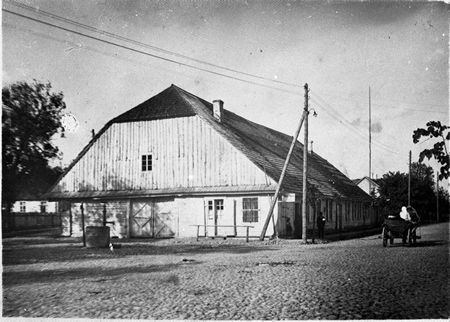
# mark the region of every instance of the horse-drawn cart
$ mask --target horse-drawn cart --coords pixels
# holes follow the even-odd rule
[[[382,233],[383,247],[386,247],[388,244],[388,240],[391,245],[393,244],[395,238],[401,238],[404,245],[407,241],[410,246],[415,245],[417,240],[421,238],[417,233],[417,229],[419,226],[419,217],[416,211],[412,207],[408,207],[408,211],[411,217],[411,221],[404,220],[398,215],[391,215],[386,218],[383,223],[382,228]]]

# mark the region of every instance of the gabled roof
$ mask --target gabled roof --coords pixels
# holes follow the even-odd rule
[[[101,134],[113,123],[131,122],[138,121],[192,116],[197,115],[209,124],[252,162],[274,180],[278,182],[293,137],[255,123],[241,117],[236,114],[224,109],[222,121],[218,122],[214,117],[212,112],[213,108],[212,104],[172,84],[170,87],[155,96],[113,119],[109,122],[104,127],[85,148],[69,167],[67,171],[79,160]],[[348,178],[324,159],[315,153],[310,153],[308,161],[308,183],[314,186],[323,196],[362,200],[370,200],[370,196],[368,195]],[[302,191],[303,145],[297,141],[286,175],[283,185],[283,190],[298,193]]]
[[[372,179],[366,176],[363,177],[358,179],[354,179],[352,180],[356,185],[360,185],[358,184],[360,183],[364,180],[370,181],[371,183],[377,187],[379,187],[379,185],[377,181],[380,181],[377,179]]]

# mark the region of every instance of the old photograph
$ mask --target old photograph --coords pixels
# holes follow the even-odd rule
[[[449,147],[449,5],[443,1],[157,0],[3,0],[2,9],[2,318],[167,320],[333,320],[449,319]]]

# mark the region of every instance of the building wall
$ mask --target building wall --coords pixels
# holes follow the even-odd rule
[[[379,195],[378,189],[377,185],[376,185],[372,183],[371,187],[369,187],[369,183],[370,183],[368,179],[366,178],[364,178],[358,185],[360,188],[368,194],[370,195],[370,190],[371,188],[377,198]]]
[[[103,205],[106,204],[107,221],[115,224],[108,224],[111,228],[111,236],[116,236],[120,238],[132,236],[137,237],[152,237],[149,235],[139,236],[139,232],[145,235],[145,231],[133,230],[133,216],[129,217],[131,212],[138,212],[139,208],[148,204],[156,205],[159,220],[164,221],[171,218],[165,227],[159,226],[174,233],[168,237],[195,237],[197,233],[197,225],[201,225],[199,232],[200,236],[215,236],[214,227],[206,227],[206,233],[204,225],[214,225],[214,216],[210,216],[208,205],[210,201],[223,200],[223,208],[218,215],[217,225],[221,226],[225,225],[234,226],[236,220],[236,226],[253,226],[249,230],[249,235],[255,237],[260,235],[270,206],[271,195],[243,195],[239,196],[178,197],[163,201],[168,203],[163,210],[160,206],[164,202],[160,199],[142,199],[99,202],[83,202],[85,226],[103,226]],[[82,236],[81,215],[81,203],[71,203],[70,211],[72,220],[68,211],[63,218],[63,228],[64,234],[76,237]],[[249,223],[243,221],[243,198],[258,198],[258,221]],[[222,236],[234,235],[234,227],[217,227],[217,235]],[[237,236],[246,236],[246,227],[237,227]],[[271,236],[273,232],[272,222],[267,229],[266,236]],[[142,212],[138,214],[140,215],[144,224],[146,219]],[[277,217],[277,206],[274,211],[276,221]],[[162,215],[170,213],[170,218]],[[133,209],[133,205],[138,206]]]
[[[85,227],[90,226],[103,226],[103,205],[106,204],[107,221],[115,223],[109,223],[110,230],[110,235],[122,238],[127,236],[128,222],[128,217],[127,215],[129,203],[125,201],[110,201],[105,203],[99,202],[83,202],[84,221]],[[82,236],[82,222],[81,203],[77,202],[71,204],[70,213],[72,217],[72,220],[64,220],[62,225],[70,225],[70,221],[72,224],[72,228],[65,226],[62,227],[64,232],[70,231],[72,232],[71,236],[77,237]]]
[[[40,213],[41,211],[41,201],[40,200],[36,201],[22,200],[24,201],[17,201],[13,204],[11,212],[15,213],[19,213],[24,211],[21,211],[21,205],[22,203],[25,207],[25,213]],[[46,213],[56,213],[57,211],[57,202],[46,202]]]
[[[97,139],[86,153],[63,178],[54,191],[66,191],[70,192],[87,191],[158,189],[185,187],[225,186],[274,184],[273,180],[251,162],[239,151],[198,116],[178,118],[113,124]],[[142,171],[142,155],[152,155],[152,171]]]
[[[367,202],[363,203],[363,202],[348,200],[324,199],[318,199],[316,206],[316,217],[320,211],[326,219],[325,230],[333,232],[337,232],[341,230],[346,230],[359,227],[370,226],[375,226],[378,222],[377,214],[374,208]],[[317,225],[314,221],[315,218],[314,213],[314,209],[312,204],[308,204],[307,211],[307,229],[312,229],[314,224],[317,230]],[[301,210],[301,196],[298,196],[297,201]]]

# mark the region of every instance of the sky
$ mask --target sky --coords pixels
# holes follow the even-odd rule
[[[16,2],[3,0],[2,23],[2,86],[19,81],[50,81],[55,92],[63,92],[67,106],[65,120],[68,127],[64,138],[58,136],[53,139],[62,152],[61,165],[68,165],[91,139],[91,129],[97,132],[111,119],[155,95],[173,84],[209,101],[222,99],[225,108],[246,118],[292,136],[299,122],[304,105],[304,83],[309,85],[309,107],[319,115],[309,118],[309,136],[314,151],[326,159],[351,179],[369,175],[369,87],[370,91],[373,178],[391,171],[407,172],[410,149],[413,162],[418,161],[419,152],[437,142],[431,139],[419,144],[412,143],[412,132],[434,119],[449,124],[448,39],[448,5],[442,2],[417,2],[281,1],[121,1],[20,0]],[[428,162],[432,167],[437,170],[436,162]],[[298,140],[303,142],[303,129]],[[46,22],[66,29],[55,28]]]

